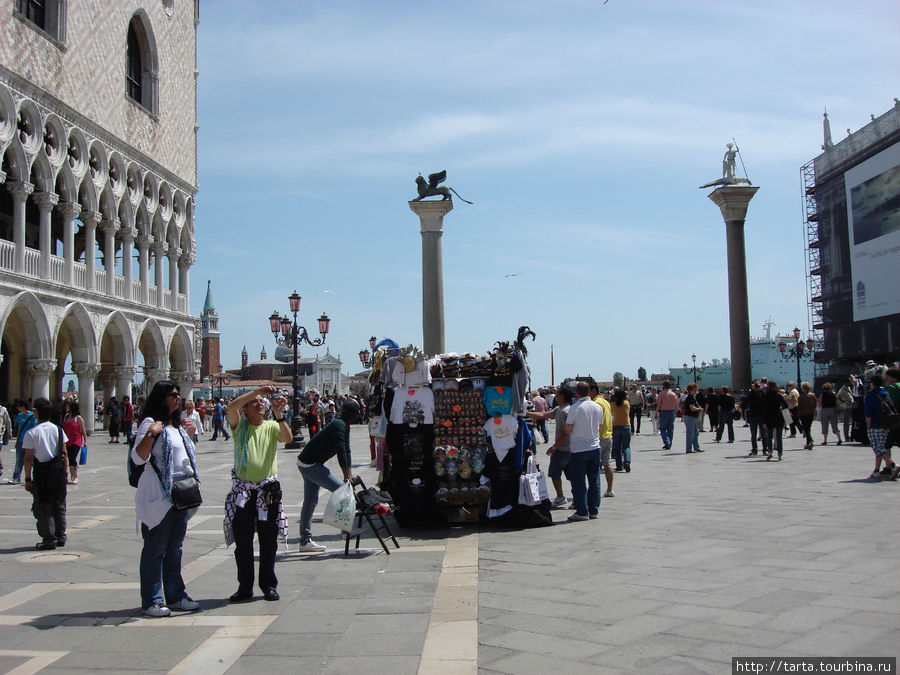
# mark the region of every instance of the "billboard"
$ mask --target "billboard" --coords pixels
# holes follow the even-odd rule
[[[854,322],[900,313],[900,293],[897,288],[900,277],[900,142],[890,147],[844,173],[847,201]]]

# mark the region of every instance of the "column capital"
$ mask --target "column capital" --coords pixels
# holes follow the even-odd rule
[[[736,186],[727,186],[718,188],[707,196],[719,207],[725,222],[745,220],[749,202],[758,190],[758,186],[740,185]]]
[[[73,363],[71,366],[72,372],[81,377],[89,377],[94,378],[99,374],[102,368],[100,364],[90,363]]]
[[[100,220],[102,216],[100,212],[88,209],[83,209],[80,214],[80,218],[83,223],[87,226],[96,226]]]
[[[34,192],[35,186],[29,182],[21,181],[9,181],[6,183],[7,189],[14,198],[17,198],[24,202],[26,198]]]
[[[151,384],[155,384],[157,382],[168,378],[168,370],[161,368],[150,368],[145,370],[145,375],[148,380]]]
[[[50,372],[56,369],[57,365],[57,359],[42,359],[38,358],[36,359],[27,359],[26,364],[28,369],[33,371],[42,372]]]
[[[168,257],[177,259],[181,257],[182,253],[182,248],[177,246],[170,246],[168,250]]]
[[[132,227],[122,226],[120,233],[120,237],[122,241],[126,243],[130,243],[134,241],[138,235],[138,230]]]
[[[421,233],[430,232],[442,233],[443,218],[447,213],[453,209],[453,205],[452,200],[443,200],[439,201],[409,201],[409,208],[420,217],[420,229]]]
[[[52,192],[34,192],[33,196],[33,200],[40,212],[46,212],[51,210],[56,206],[59,201],[59,195]]]
[[[159,255],[163,255],[167,252],[169,247],[167,242],[163,241],[155,241],[151,243],[151,248],[155,254]]]
[[[193,251],[189,251],[185,254],[183,251],[179,262],[183,266],[191,267],[196,261],[196,255]]]
[[[178,371],[174,370],[170,372],[170,378],[182,388],[186,386],[192,386],[197,379],[197,373],[190,371]]]
[[[82,209],[81,205],[77,202],[64,201],[57,204],[57,209],[65,219],[71,219],[79,215]]]
[[[142,233],[139,233],[135,239],[139,249],[144,249],[149,248],[153,244],[155,240],[153,236]]]
[[[105,233],[110,233],[114,234],[119,231],[121,226],[118,218],[113,218],[111,219],[105,219],[101,221],[100,226],[101,231]]]
[[[115,375],[117,379],[131,378],[138,372],[138,368],[131,366],[116,366],[111,370]]]

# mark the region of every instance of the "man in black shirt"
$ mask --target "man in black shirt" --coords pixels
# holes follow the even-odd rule
[[[322,487],[332,492],[342,484],[324,464],[336,455],[343,474],[344,481],[350,481],[352,477],[349,438],[349,425],[358,423],[360,415],[359,403],[351,399],[344,402],[340,417],[334,419],[313,437],[309,441],[297,457],[297,465],[304,482],[304,495],[300,518],[300,551],[309,552],[324,552],[327,548],[312,541],[310,528],[314,510],[318,502],[319,487]]]
[[[751,451],[748,456],[758,456],[757,438],[762,428],[762,390],[759,380],[754,380],[751,385],[751,389],[747,396],[747,420],[750,426],[751,440]],[[762,437],[763,443],[763,449],[764,453],[768,453],[768,445],[765,433]]]

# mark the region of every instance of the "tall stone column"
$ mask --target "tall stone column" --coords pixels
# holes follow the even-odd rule
[[[195,381],[195,373],[188,371],[171,371],[170,377],[179,387],[180,393],[183,400],[193,400],[193,389]]]
[[[177,306],[178,278],[178,260],[182,252],[182,248],[175,246],[170,246],[167,255],[169,259],[169,272],[168,287],[170,291],[170,305],[167,309],[175,310]]]
[[[156,305],[162,308],[163,300],[163,270],[162,259],[168,248],[168,244],[163,241],[157,241],[151,247],[154,254],[154,277],[157,295],[156,300]]]
[[[755,186],[743,185],[721,186],[708,196],[719,207],[725,222],[729,291],[729,309],[731,348],[732,388],[735,392],[748,387],[751,381],[750,331],[744,229],[745,219],[749,203],[759,188]]]
[[[445,331],[443,297],[442,250],[443,218],[453,207],[451,199],[441,201],[409,201],[409,207],[420,217],[420,229],[422,240],[422,289],[423,351],[429,355],[445,353]]]
[[[50,398],[49,378],[51,373],[55,370],[57,363],[55,359],[27,359],[27,367],[32,376],[31,381],[31,395],[32,399],[40,397]]]
[[[140,302],[144,304],[149,304],[149,250],[151,245],[154,241],[154,237],[143,234],[139,234],[136,240],[139,253],[139,277],[141,289],[140,292]]]
[[[50,247],[51,239],[51,218],[53,209],[59,201],[59,197],[56,193],[48,192],[36,192],[33,198],[39,212],[39,246],[40,254],[39,273],[42,279],[50,279],[51,257]]]
[[[28,182],[16,181],[7,182],[7,188],[12,197],[13,205],[13,238],[15,246],[14,265],[14,271],[18,273],[24,273],[25,269],[25,221],[26,217],[25,208],[27,199],[34,191],[34,185]]]
[[[114,369],[116,384],[116,394],[120,403],[125,395],[131,397],[131,389],[132,381],[137,369],[131,366],[119,366]]]
[[[149,387],[152,388],[157,382],[168,379],[168,373],[166,369],[162,368],[149,368],[145,370],[145,376],[148,382]]]
[[[85,428],[89,435],[94,432],[95,424],[95,418],[94,409],[95,405],[94,384],[95,378],[102,368],[99,364],[83,363],[73,363],[71,367],[73,372],[78,376],[78,397],[83,419],[85,424]]]
[[[130,226],[123,226],[120,233],[120,237],[122,241],[122,257],[123,265],[122,265],[124,281],[123,288],[123,298],[126,300],[132,300],[133,262],[133,243],[138,231]]]
[[[183,255],[179,261],[179,285],[178,289],[181,294],[185,296],[185,303],[186,311],[189,312],[190,304],[190,281],[189,272],[191,267],[196,261],[195,253],[189,252]]]
[[[96,229],[101,217],[99,212],[89,210],[81,212],[81,219],[85,228],[85,290],[95,290],[96,284]]]
[[[102,221],[101,228],[105,236],[104,251],[104,264],[106,272],[106,276],[105,293],[112,298],[115,294],[115,236],[120,228],[119,220],[115,218]]]
[[[64,269],[63,282],[70,287],[74,284],[74,218],[81,212],[81,205],[76,202],[63,202],[58,205],[58,209],[63,219],[63,241]]]

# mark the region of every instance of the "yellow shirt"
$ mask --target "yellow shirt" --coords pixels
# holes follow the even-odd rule
[[[612,417],[609,403],[603,396],[599,395],[592,400],[599,404],[603,411],[603,421],[600,427],[599,434],[600,439],[612,438]]]
[[[235,469],[238,478],[245,481],[254,482],[260,482],[277,473],[277,444],[280,425],[276,422],[269,420],[265,420],[258,426],[249,425],[242,417],[233,434]],[[239,447],[239,442],[244,440],[244,448]]]
[[[629,419],[630,404],[626,399],[621,406],[614,406],[612,425],[616,426],[627,426],[630,424]]]

